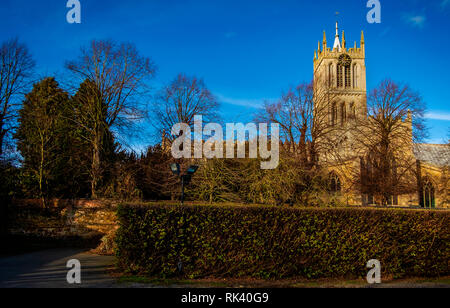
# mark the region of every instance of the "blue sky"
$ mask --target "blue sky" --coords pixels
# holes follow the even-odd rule
[[[158,67],[158,74],[154,81],[155,87],[168,83],[180,72],[203,78],[207,85],[219,98],[222,103],[222,116],[227,122],[251,121],[253,112],[266,99],[275,99],[289,86],[312,79],[313,53],[322,37],[322,31],[326,29],[329,43],[333,40],[335,12],[339,10],[340,30],[345,30],[347,42],[352,45],[355,40],[359,42],[361,29],[365,32],[366,45],[367,85],[369,89],[385,78],[407,83],[422,95],[428,106],[429,142],[440,143],[447,137],[450,123],[450,62],[446,58],[450,52],[450,0],[380,0],[382,7],[381,24],[369,24],[366,20],[366,0],[330,1],[321,0],[309,1],[277,0],[269,1],[243,0],[175,1],[137,0],[117,1],[95,0],[80,0],[82,7],[82,24],[67,24],[66,19],[66,0],[1,0],[0,41],[17,36],[28,45],[36,60],[40,75],[54,75],[64,77],[64,61],[76,57],[80,47],[93,39],[110,39],[134,42],[141,53],[152,58]]]

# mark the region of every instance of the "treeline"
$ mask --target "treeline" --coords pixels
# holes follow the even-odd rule
[[[151,105],[141,103],[144,97],[157,68],[149,58],[141,56],[132,44],[119,44],[109,41],[95,41],[81,50],[80,57],[66,64],[69,82],[65,90],[55,77],[47,77],[32,82],[34,63],[26,47],[15,39],[2,44],[2,60],[11,70],[1,70],[2,80],[15,79],[16,83],[9,86],[9,92],[2,86],[2,104],[8,112],[8,126],[2,125],[5,138],[1,148],[15,147],[20,155],[20,162],[8,161],[14,152],[2,152],[2,192],[5,196],[20,198],[40,198],[44,207],[51,198],[110,198],[126,200],[155,200],[179,198],[179,179],[171,173],[169,166],[173,161],[169,143],[176,137],[169,134],[173,125],[180,122],[192,125],[195,114],[201,114],[206,122],[220,121],[218,100],[200,79],[180,74],[169,84],[151,95]],[[218,159],[196,162],[202,166],[188,189],[188,199],[197,201],[290,204],[312,204],[311,196],[323,190],[324,180],[312,166],[306,171],[304,164],[290,154],[282,155],[280,167],[276,170],[262,171],[258,160]],[[117,134],[134,129],[137,122],[145,119],[150,110],[150,121],[157,132],[167,143],[149,146],[145,153],[137,154],[124,148],[117,140]],[[178,160],[184,169],[193,162],[185,160]]]
[[[17,147],[23,160],[20,170],[20,180],[23,196],[38,197],[44,202],[49,198],[88,198],[94,195],[98,197],[137,198],[142,196],[144,191],[147,196],[155,198],[158,196],[139,181],[140,187],[136,185],[137,180],[134,176],[142,176],[143,168],[138,168],[140,164],[144,165],[152,156],[157,154],[159,148],[149,149],[148,154],[142,155],[138,158],[136,154],[125,151],[115,139],[113,134],[105,123],[105,107],[99,106],[103,111],[92,117],[86,117],[87,114],[97,112],[87,109],[91,107],[83,100],[96,98],[87,94],[92,89],[88,82],[84,82],[73,97],[69,97],[68,93],[61,89],[55,79],[51,77],[43,80],[34,85],[32,91],[26,95],[22,108],[19,112],[18,127],[14,136],[17,142]],[[98,129],[96,125],[103,125],[103,129]],[[98,136],[97,130],[101,131]],[[99,121],[94,117],[99,117]]]
[[[40,198],[45,206],[49,198],[96,198],[100,197],[135,198],[139,197],[158,198],[159,191],[156,187],[147,188],[140,180],[138,188],[134,183],[135,179],[131,176],[141,162],[153,160],[160,152],[157,147],[148,149],[149,154],[137,155],[124,149],[117,140],[117,135],[132,129],[138,121],[145,119],[145,109],[140,99],[146,92],[149,82],[155,73],[156,67],[148,57],[141,56],[132,44],[120,44],[110,41],[93,41],[82,49],[78,58],[66,63],[67,77],[64,81],[66,85],[65,90],[54,77],[35,78],[35,63],[26,46],[14,39],[2,44],[0,50],[0,125],[1,187],[2,199],[19,198]],[[138,173],[150,173],[141,168]]]
[[[204,123],[212,122],[221,123],[218,100],[201,79],[181,74],[157,91],[152,88],[152,80],[158,69],[150,58],[140,54],[133,44],[108,41],[94,41],[82,48],[77,58],[66,62],[66,77],[61,81],[52,76],[36,79],[34,72],[35,64],[27,48],[17,40],[9,40],[0,46],[0,147],[1,197],[6,200],[12,198],[40,198],[44,206],[50,198],[111,198],[129,200],[149,200],[178,199],[180,187],[179,179],[170,172],[169,165],[174,162],[170,149],[171,142],[178,137],[170,134],[175,123],[185,123],[193,127],[195,115],[202,115]],[[318,78],[312,84],[301,84],[288,90],[275,103],[266,103],[254,116],[255,122],[280,124],[281,143],[280,166],[274,170],[261,170],[259,159],[214,159],[195,162],[201,166],[187,190],[187,198],[196,201],[315,205],[339,203],[341,192],[358,190],[376,196],[385,203],[391,196],[416,191],[415,160],[406,154],[412,138],[417,141],[425,136],[423,117],[425,106],[420,96],[406,85],[401,85],[389,80],[383,81],[367,98],[367,110],[348,110],[343,102],[337,109],[338,96],[329,92]],[[162,139],[161,144],[150,146],[139,155],[122,145],[117,136],[141,133],[138,123],[148,123]],[[185,168],[194,162],[177,160]]]

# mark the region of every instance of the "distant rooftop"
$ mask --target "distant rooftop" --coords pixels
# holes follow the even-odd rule
[[[415,144],[413,149],[416,159],[425,162],[441,167],[444,166],[450,166],[450,146],[443,144]]]

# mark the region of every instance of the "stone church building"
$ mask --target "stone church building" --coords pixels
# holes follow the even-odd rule
[[[370,123],[367,104],[366,73],[365,59],[366,55],[364,33],[361,31],[361,40],[358,48],[356,41],[351,47],[347,45],[344,31],[339,35],[337,22],[334,43],[329,47],[326,36],[324,31],[322,45],[319,41],[318,48],[314,54],[314,109],[323,111],[325,121],[332,127],[339,127],[340,129],[330,133],[335,139],[339,138],[338,149],[332,149],[342,159],[338,159],[329,153],[323,152],[319,154],[319,160],[326,163],[330,173],[330,179],[332,188],[342,203],[357,205],[374,205],[382,202],[369,193],[364,193],[355,186],[349,175],[358,173],[362,178],[362,166],[366,153],[361,154],[356,141],[358,130],[355,123]],[[449,180],[450,162],[450,146],[437,144],[417,144],[413,142],[412,133],[412,118],[410,113],[402,121],[408,141],[402,143],[402,152],[411,162],[411,167],[415,176],[414,182],[417,187],[414,191],[404,194],[390,196],[388,204],[393,206],[433,208],[450,208],[450,184]],[[327,97],[325,100],[319,96]]]

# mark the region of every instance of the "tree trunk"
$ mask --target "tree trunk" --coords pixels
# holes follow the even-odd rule
[[[6,129],[5,131],[2,127],[2,124],[0,124],[0,158],[3,154],[3,145],[4,137],[6,133]]]
[[[41,142],[40,153],[41,151],[39,170],[38,180],[39,184],[39,188],[40,200],[41,198],[43,208],[46,208],[45,197],[44,198],[43,186],[44,174],[43,176],[44,170],[44,162],[45,158],[44,151],[44,142],[42,134],[41,137]]]
[[[92,168],[91,190],[91,196],[94,200],[98,197],[97,190],[101,175],[101,160],[100,156],[101,142],[101,136],[98,132],[94,138],[93,147]]]

